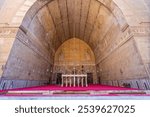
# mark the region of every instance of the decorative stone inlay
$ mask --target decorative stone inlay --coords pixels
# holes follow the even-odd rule
[[[133,27],[134,26],[130,27],[131,31],[134,36],[150,36],[150,26],[135,26]]]
[[[16,13],[16,14],[13,18],[11,22],[11,23],[19,26],[21,23],[26,13],[35,2],[36,1],[38,0],[25,0],[24,4],[22,5]]]
[[[11,38],[16,36],[17,30],[18,32],[18,27],[0,27],[0,37],[3,38],[7,38],[11,37]]]

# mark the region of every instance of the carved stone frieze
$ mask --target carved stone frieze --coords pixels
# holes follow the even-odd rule
[[[18,27],[0,27],[0,37],[3,38],[11,38],[15,37],[18,30]]]

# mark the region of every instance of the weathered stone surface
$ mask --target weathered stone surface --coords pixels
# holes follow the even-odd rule
[[[13,80],[14,83],[19,82],[24,86],[30,86],[40,84],[40,82],[51,81],[53,69],[55,63],[54,59],[57,49],[67,40],[76,37],[86,42],[90,46],[94,53],[96,61],[95,62],[96,66],[97,78],[94,82],[99,82],[99,78],[102,82],[100,83],[118,86],[122,86],[124,83],[129,84],[133,87],[143,89],[149,89],[150,69],[149,43],[150,35],[150,4],[149,0],[73,0],[5,0],[1,0],[0,3],[0,77],[2,77],[2,82],[6,80],[7,86],[4,88],[10,88]],[[25,82],[29,82],[29,85],[25,85]],[[17,87],[21,87],[21,85],[17,85]],[[2,84],[0,88],[4,87]],[[33,83],[29,81],[33,81]]]
[[[16,79],[12,80],[8,79],[10,80],[4,79],[2,79],[0,83],[0,90],[10,89],[17,88],[34,87],[32,86],[41,86],[49,83],[49,81],[44,81],[38,80],[40,81],[36,80],[20,80]]]

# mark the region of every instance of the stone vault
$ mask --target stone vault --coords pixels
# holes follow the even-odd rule
[[[36,0],[13,0],[13,4],[11,0],[2,0],[0,3],[0,44],[0,64],[1,68],[0,72],[1,78],[1,84],[0,82],[1,89],[44,85],[49,82],[50,82],[53,75],[54,58],[57,50],[66,40],[73,38],[77,38],[82,40],[90,46],[95,56],[97,79],[94,83],[99,83],[99,80],[103,84],[119,86],[123,86],[124,83],[128,83],[133,87],[143,89],[150,89],[150,69],[149,65],[150,61],[149,51],[150,21],[150,4],[148,0],[137,0],[133,1],[129,0],[121,1],[123,0]]]

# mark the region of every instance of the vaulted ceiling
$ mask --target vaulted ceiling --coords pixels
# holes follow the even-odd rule
[[[138,52],[136,46],[134,37],[134,32],[143,34],[149,32],[149,23],[150,19],[149,0],[81,0],[0,0],[0,45],[1,49],[0,50],[3,55],[0,62],[0,67],[5,68],[3,73],[5,78],[9,78],[12,80],[13,78],[24,79],[38,79],[50,79],[46,69],[51,69],[54,64],[54,57],[57,50],[64,42],[71,38],[76,38],[80,39],[84,41],[90,46],[93,51],[95,55],[95,61],[99,72],[101,72],[103,79],[108,79],[143,78],[147,78],[145,70],[145,65],[141,65],[141,57]],[[149,50],[147,45],[146,49],[144,44],[144,46],[139,44],[139,47],[147,57]],[[139,39],[141,43],[147,43],[149,38],[147,36],[146,41],[140,38]],[[33,72],[32,78],[29,77],[30,71],[34,71]],[[139,26],[146,26],[148,23],[148,26],[146,27],[139,28]],[[0,71],[0,77],[2,72]],[[12,44],[14,46],[11,48]],[[144,59],[144,54],[142,56]],[[149,60],[147,65],[148,67]],[[123,74],[122,69],[124,72]]]
[[[113,39],[119,37],[120,26],[120,22],[112,12],[102,3],[97,0],[50,0],[45,4],[42,2],[39,3],[34,5],[33,6],[26,15],[24,19],[22,24],[21,29],[25,29],[27,30],[39,39],[44,39],[49,43],[45,44],[48,48],[50,46],[56,51],[59,46],[64,42],[69,39],[75,37],[81,39],[90,45],[94,52],[96,53],[97,50],[102,51],[109,45],[111,44]],[[39,4],[44,4],[38,11],[37,8],[39,7]],[[124,21],[122,17],[122,22]],[[112,32],[113,29],[113,34]]]
[[[100,9],[106,10],[108,12],[106,8],[103,7],[100,3],[95,0],[54,0],[42,8],[38,13],[37,17],[40,21],[47,33],[51,36],[56,36],[54,37],[50,37],[50,38],[55,40],[59,40],[59,42],[63,42],[67,39],[74,37],[76,37],[84,40],[88,42],[90,40],[89,38],[93,35],[91,34],[95,32],[93,30],[95,27],[95,31],[99,29],[97,28],[100,28],[102,23],[104,19],[103,20],[102,10],[100,13]],[[108,15],[110,14],[105,14]]]

